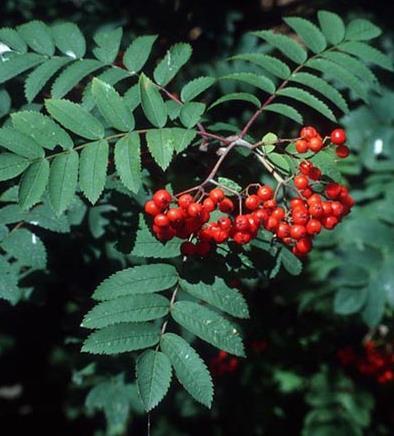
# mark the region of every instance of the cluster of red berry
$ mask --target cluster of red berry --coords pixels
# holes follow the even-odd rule
[[[226,351],[221,350],[217,355],[210,360],[209,367],[213,374],[217,376],[221,376],[226,374],[230,374],[236,371],[239,366],[239,359],[230,355]]]
[[[337,351],[337,356],[341,364],[346,367],[352,366],[356,368],[359,373],[368,376],[375,378],[378,382],[382,384],[394,381],[394,353],[385,348],[378,348],[374,341],[367,341],[364,345],[364,352],[360,355],[350,346],[345,347]]]
[[[301,256],[305,255],[312,249],[312,238],[324,228],[329,230],[334,228],[344,215],[349,212],[354,203],[346,187],[336,183],[328,183],[322,193],[314,191],[313,183],[322,177],[321,171],[308,160],[303,160],[299,166],[299,173],[294,178],[294,188],[298,195],[290,200],[290,205],[278,206],[274,190],[268,185],[256,185],[255,193],[251,194],[247,188],[237,214],[234,213],[235,205],[222,189],[214,188],[209,193],[205,193],[197,199],[188,193],[182,194],[175,198],[167,190],[159,189],[145,205],[145,212],[153,218],[153,231],[159,240],[164,241],[177,237],[185,240],[181,246],[182,254],[188,256],[194,255],[205,256],[218,244],[231,240],[240,245],[246,244],[256,237],[260,228],[264,228],[274,234],[276,238],[292,248],[294,254]],[[305,135],[307,129],[309,145],[315,136],[309,137],[316,129],[307,126],[300,132]],[[210,223],[211,213],[216,210],[226,214]],[[241,213],[244,207],[248,213]]]
[[[325,141],[315,128],[310,126],[302,128],[300,132],[300,138],[296,141],[295,145],[297,152],[301,153],[305,153],[309,151],[316,153],[320,151],[325,145]],[[329,138],[331,143],[336,146],[336,155],[341,158],[345,158],[349,155],[350,151],[348,147],[344,145],[346,140],[346,132],[342,129],[336,129],[331,132],[331,134]]]

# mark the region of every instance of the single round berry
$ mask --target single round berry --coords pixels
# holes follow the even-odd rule
[[[202,204],[203,204],[204,209],[209,212],[210,212],[214,211],[216,207],[216,203],[209,197],[205,199]]]
[[[153,217],[159,214],[160,214],[161,210],[160,209],[153,200],[150,200],[145,203],[144,209],[147,214],[153,216]]]
[[[259,196],[262,201],[266,201],[272,199],[274,193],[271,187],[267,185],[260,186],[257,192],[258,198]]]
[[[345,130],[338,128],[331,132],[330,138],[332,143],[336,145],[341,145],[345,143],[346,139],[346,134]]]
[[[315,218],[319,218],[323,216],[324,214],[324,212],[323,207],[321,203],[315,202],[309,208],[309,213],[311,217]]]
[[[338,221],[337,217],[333,216],[330,215],[330,216],[323,217],[321,223],[322,221],[322,225],[327,229],[332,229],[337,225]]]
[[[245,205],[247,209],[252,210],[256,210],[259,206],[261,202],[261,200],[258,196],[253,194],[253,195],[248,196],[245,201]]]
[[[278,207],[274,209],[271,215],[271,216],[275,218],[279,221],[281,221],[285,216],[285,210],[283,209],[284,208]]]
[[[319,180],[321,177],[322,173],[320,169],[316,167],[312,167],[309,173],[309,178],[313,180]]]
[[[224,213],[229,213],[233,212],[234,209],[234,205],[231,199],[230,199],[226,197],[219,203],[219,210]]]
[[[201,215],[203,208],[201,204],[199,203],[191,203],[187,209],[187,212],[190,217],[198,217]]]
[[[283,239],[288,238],[290,235],[290,225],[284,222],[280,222],[278,226],[276,234],[277,234],[278,238]]]
[[[156,191],[153,196],[153,200],[157,207],[163,210],[168,207],[170,203],[172,198],[170,193],[167,191],[163,189]]]
[[[234,226],[235,230],[241,232],[245,232],[249,230],[249,226],[248,217],[245,215],[238,215],[235,219]]]
[[[300,134],[301,138],[304,139],[309,140],[317,135],[317,132],[315,128],[310,126],[306,126],[301,129]]]
[[[158,214],[160,215],[156,215],[154,219],[154,224],[159,227],[168,227],[170,224],[170,222],[166,215],[162,214]]]
[[[339,145],[336,149],[335,151],[337,156],[340,158],[345,158],[349,156],[350,152],[349,148],[345,145]]]
[[[308,151],[308,143],[306,140],[302,139],[298,140],[297,140],[295,144],[296,151],[299,153],[304,153]]]
[[[274,217],[271,215],[268,219],[266,224],[265,227],[268,230],[274,232],[276,231],[279,225],[279,220]]]
[[[184,194],[179,197],[178,202],[179,207],[181,207],[182,209],[186,209],[190,206],[189,205],[193,203],[193,197],[189,194]]]
[[[172,224],[177,224],[181,223],[184,219],[184,213],[182,209],[180,208],[172,208],[170,209],[169,209],[166,215],[169,220]]]
[[[307,232],[305,226],[297,224],[295,224],[290,227],[290,235],[293,239],[298,240],[305,237]]]
[[[294,209],[298,207],[302,207],[305,208],[305,201],[302,199],[298,197],[290,200],[290,206],[293,210]]]
[[[308,221],[309,219],[309,215],[308,210],[304,207],[298,207],[292,210],[292,216],[293,222],[294,224],[305,225]]]
[[[192,242],[188,241],[184,241],[181,245],[181,247],[180,247],[182,255],[186,256],[190,256],[195,254],[196,252],[196,248],[194,244]]]
[[[233,237],[234,240],[237,244],[242,245],[249,243],[251,239],[251,235],[249,233],[243,232],[236,232]]]
[[[326,186],[325,191],[325,193],[328,198],[333,199],[337,199],[339,196],[341,192],[341,185],[340,185],[336,183],[330,183]]]
[[[209,194],[209,197],[216,203],[217,203],[223,200],[225,196],[223,190],[222,190],[218,188],[214,188]]]
[[[297,250],[301,255],[305,255],[311,251],[312,247],[312,243],[310,239],[311,238],[306,237],[305,238],[301,238],[298,242],[297,240],[296,246],[295,246]]]
[[[299,189],[305,189],[307,188],[309,184],[308,179],[305,175],[297,175],[294,179],[294,185]]]
[[[316,153],[317,152],[319,152],[323,147],[323,142],[321,138],[317,136],[312,138],[311,138],[308,144],[310,150]]]
[[[220,217],[218,220],[218,224],[221,230],[229,231],[230,230],[232,226],[232,222],[230,218],[228,217]]]
[[[313,164],[309,161],[304,160],[304,161],[301,162],[299,166],[299,169],[301,173],[307,176],[309,176],[309,174],[312,168],[313,168]]]
[[[307,233],[311,235],[318,234],[321,230],[321,228],[322,226],[320,221],[316,219],[310,219],[307,224],[306,227]]]

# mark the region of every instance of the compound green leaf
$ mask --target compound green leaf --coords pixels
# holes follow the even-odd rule
[[[139,357],[136,363],[136,378],[138,389],[146,411],[148,412],[157,406],[167,393],[170,385],[172,374],[172,370],[170,360],[166,355],[159,351],[147,350]]]
[[[0,153],[0,181],[8,180],[13,178],[17,176],[23,172],[29,165],[30,161],[24,157],[11,153]]]
[[[210,87],[214,84],[216,79],[212,77],[204,76],[205,77],[200,77],[193,80],[184,85],[181,91],[181,98],[183,102],[187,102],[192,100]]]
[[[45,153],[42,147],[32,138],[26,135],[18,130],[11,127],[4,127],[0,129],[0,146],[1,146],[12,152],[29,159],[33,159],[43,157]]]
[[[322,10],[318,12],[318,18],[320,26],[325,37],[330,44],[336,45],[344,40],[345,34],[345,26],[341,17],[334,13],[327,11]]]
[[[160,343],[161,349],[169,359],[175,371],[176,377],[190,395],[197,401],[209,408],[211,407],[213,396],[213,385],[211,377],[205,364],[197,353],[183,338],[171,333],[167,333],[162,336]]]
[[[202,103],[196,102],[186,102],[182,107],[180,113],[180,120],[183,125],[188,128],[194,127],[201,119],[201,117],[205,111],[206,105]]]
[[[253,95],[248,93],[230,93],[218,99],[213,103],[210,105],[209,109],[211,109],[223,103],[231,101],[243,101],[248,102],[254,104],[258,109],[261,105],[260,101]]]
[[[275,103],[269,105],[264,108],[265,111],[270,111],[281,114],[282,115],[293,120],[294,121],[300,124],[304,123],[303,122],[303,119],[300,113],[296,110],[290,106],[283,104],[279,103]]]
[[[177,301],[174,305],[171,311],[173,319],[192,333],[214,346],[238,356],[244,356],[244,349],[241,337],[237,329],[226,319],[217,313],[203,306],[193,302],[183,301]]]
[[[389,57],[381,51],[362,42],[356,41],[349,41],[340,45],[338,48],[358,57],[365,62],[370,62],[390,71],[393,71],[393,63]]]
[[[155,82],[163,86],[167,85],[175,76],[184,64],[186,64],[190,57],[192,53],[192,49],[190,45],[186,43],[178,43],[169,48],[165,56],[159,63],[156,67],[153,74]]]
[[[63,53],[67,56],[73,59],[79,59],[84,57],[86,50],[86,42],[84,37],[79,28],[76,24],[72,23],[60,23],[62,24],[57,24],[52,27],[52,32],[55,42],[57,48]]]
[[[124,102],[123,99],[113,87],[107,83],[96,78],[92,82],[92,90],[95,101],[99,110],[108,123],[113,127],[121,131],[125,132],[133,129],[135,124],[134,118]]]
[[[85,315],[84,319],[81,326],[90,329],[106,327],[113,324],[117,324],[123,322],[137,322],[148,321],[160,318],[166,315],[169,311],[170,303],[168,299],[158,294],[152,294],[144,295],[140,295],[126,296],[120,297],[99,303]]]
[[[66,99],[49,99],[44,102],[47,110],[53,118],[66,128],[80,136],[89,139],[100,139],[104,137],[104,128],[100,122],[83,107]]]
[[[175,146],[175,142],[174,137],[172,133],[172,129],[168,128],[162,129],[152,129],[147,131],[146,137],[148,148],[151,154],[155,161],[160,167],[164,171],[167,169],[172,159]]]
[[[84,147],[81,153],[80,159],[79,178],[79,184],[82,191],[88,200],[94,205],[102,193],[106,181],[109,150],[109,143],[105,140],[95,142],[91,143]]]
[[[24,172],[20,182],[19,191],[18,190],[19,205],[24,209],[28,209],[40,201],[43,194],[48,183],[49,175],[49,162],[45,159],[40,159],[39,161],[35,162]]]
[[[17,28],[18,32],[25,41],[32,49],[38,53],[50,56],[54,55],[55,47],[51,32],[48,26],[44,23],[36,20],[23,24]]]
[[[291,72],[288,66],[282,61],[272,56],[262,54],[258,53],[251,53],[249,54],[242,54],[231,57],[230,60],[236,60],[247,61],[257,65],[261,67],[268,72],[273,75],[282,79],[286,79],[290,76]]]
[[[256,32],[252,32],[252,34],[266,41],[267,43],[276,48],[280,51],[287,57],[294,62],[298,64],[304,63],[307,58],[307,53],[304,48],[299,45],[295,40],[285,35],[275,33],[272,31],[258,31]]]
[[[55,157],[50,166],[50,172],[48,188],[51,204],[58,216],[69,206],[73,199],[77,185],[78,175],[78,169],[79,157],[77,152],[71,149],[70,151]]]
[[[1,42],[13,50],[21,54],[26,53],[27,49],[27,45],[21,37],[16,30],[9,28],[2,27],[4,28],[0,28],[0,42]]]
[[[0,282],[0,299],[7,300],[10,304],[14,305],[18,303],[22,296],[22,292],[18,287],[18,279],[17,275],[12,273],[6,274],[2,272],[2,278]]]
[[[112,64],[115,60],[119,51],[119,49],[123,33],[123,29],[120,27],[111,31],[106,30],[102,30],[95,34],[94,39],[98,46],[99,47],[94,48],[93,52],[97,59],[101,61],[106,64]]]
[[[145,64],[148,59],[152,49],[152,47],[157,38],[157,35],[146,35],[137,38],[133,41],[127,49],[125,53],[123,58],[123,62],[127,69],[133,73],[138,73]]]
[[[116,169],[122,182],[125,187],[135,193],[139,191],[142,183],[141,162],[140,138],[138,133],[132,133],[127,134],[118,141],[115,146],[114,156]]]
[[[320,30],[314,24],[307,20],[303,18],[297,17],[289,17],[283,19],[302,39],[307,47],[315,53],[321,52],[326,48],[327,44],[326,40],[324,36]]]
[[[234,80],[249,84],[262,90],[270,94],[275,93],[275,86],[273,82],[265,76],[259,75],[252,73],[240,72],[242,73],[234,73],[220,77],[219,80]]]
[[[148,78],[144,74],[140,74],[139,85],[141,102],[143,110],[148,120],[156,127],[160,128],[164,127],[167,121],[167,109],[165,104],[156,85]]]
[[[124,296],[133,296],[139,294],[148,294],[168,289],[175,285],[178,279],[178,275],[176,270],[172,265],[164,264],[152,264],[148,265],[143,265],[125,269],[114,274],[102,282],[93,294],[94,299],[100,301],[110,300]]]
[[[41,63],[45,60],[45,57],[34,53],[27,53],[25,54],[12,54],[0,58],[0,84],[5,82],[22,73],[32,68]]]
[[[138,350],[150,347],[155,345],[159,342],[160,334],[160,328],[149,323],[122,323],[115,325],[106,327],[92,333],[85,341],[82,348],[81,352],[88,352],[94,354],[105,354],[109,355]]]
[[[381,35],[381,29],[369,21],[365,19],[358,18],[351,21],[348,25],[346,29],[346,39],[353,40],[368,40],[373,39]]]

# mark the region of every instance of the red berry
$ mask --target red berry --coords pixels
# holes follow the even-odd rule
[[[266,201],[272,199],[274,193],[271,187],[267,185],[264,185],[260,187],[257,192],[258,198],[259,196],[261,200]]]
[[[154,224],[158,227],[168,227],[170,224],[170,222],[166,215],[162,214],[158,214],[160,215],[156,215],[154,219]]]
[[[310,162],[305,160],[304,162],[303,160],[299,166],[299,168],[301,173],[307,176],[309,176],[309,174],[312,168],[313,168],[313,164]]]
[[[279,220],[272,216],[270,216],[267,221],[266,226],[265,224],[266,229],[275,232],[279,225]]]
[[[156,204],[153,200],[150,200],[146,202],[144,208],[145,212],[149,215],[154,216],[158,215],[161,212],[160,208],[158,208]]]
[[[298,207],[302,207],[305,208],[305,201],[302,199],[298,197],[290,200],[290,206],[293,210],[294,209]]]
[[[345,143],[346,139],[346,132],[342,129],[339,128],[332,131],[330,137],[332,143],[336,145],[341,145]]]
[[[294,179],[294,185],[299,189],[304,189],[308,187],[308,178],[304,175],[297,175]]]
[[[309,178],[313,180],[318,180],[320,179],[322,174],[320,169],[316,167],[312,167],[309,173]]]
[[[315,202],[309,208],[309,214],[314,218],[319,218],[323,216],[324,215],[324,211],[322,206],[321,203]]]
[[[333,215],[337,217],[340,217],[344,214],[345,208],[342,203],[341,203],[337,201],[333,201],[331,205]]]
[[[214,238],[215,242],[219,244],[224,242],[228,239],[229,235],[228,231],[222,230],[219,228],[220,229],[215,229],[212,234],[213,238]]]
[[[214,188],[209,194],[209,197],[216,203],[217,203],[223,200],[225,196],[223,191],[222,190],[218,188]]]
[[[278,226],[276,234],[281,239],[288,238],[290,235],[290,225],[284,222],[280,222]]]
[[[173,208],[169,209],[166,215],[169,220],[172,224],[180,224],[184,219],[184,213],[182,209],[180,208]]]
[[[248,196],[245,201],[245,205],[247,209],[252,210],[256,210],[259,206],[261,202],[261,200],[258,196],[253,194],[253,195]]]
[[[244,215],[238,215],[235,219],[234,226],[235,230],[240,232],[244,232],[248,231],[249,227],[248,217]]]
[[[306,230],[305,226],[296,224],[290,227],[290,235],[293,239],[300,240],[300,239],[305,237],[306,235]]]
[[[332,214],[332,211],[331,202],[327,201],[323,201],[325,202],[322,202],[323,211],[325,216],[328,216]]]
[[[193,197],[189,194],[185,194],[181,196],[180,196],[178,200],[178,204],[182,209],[186,209],[190,206],[189,205],[193,203]]]
[[[234,240],[237,244],[242,245],[249,243],[251,239],[251,235],[249,233],[241,232],[236,232],[233,237]]]
[[[224,213],[231,213],[234,209],[234,205],[231,199],[230,199],[226,197],[219,203],[219,210]]]
[[[230,218],[226,217],[222,217],[218,219],[218,223],[219,227],[223,230],[228,231],[230,230],[232,226],[232,222]]]
[[[317,135],[317,132],[315,128],[310,126],[306,126],[302,128],[300,134],[301,138],[309,140]]]
[[[312,243],[310,239],[310,238],[305,237],[307,238],[303,238],[298,241],[297,240],[296,246],[295,246],[298,252],[302,255],[304,255],[310,252],[312,248]]]
[[[318,234],[321,230],[321,222],[316,219],[310,219],[307,224],[306,227],[307,233],[311,235]]]
[[[295,144],[295,147],[298,153],[303,153],[307,152],[308,148],[308,143],[306,140],[302,139],[298,140],[297,140]]]
[[[307,188],[307,189],[302,190],[302,193],[303,197],[307,198],[308,199],[313,195],[313,191],[311,189]]]
[[[183,255],[186,256],[194,255],[196,253],[196,249],[195,245],[191,242],[190,241],[186,241],[182,243],[180,248]]]
[[[163,210],[168,207],[170,203],[172,198],[169,192],[163,189],[156,191],[154,195],[153,196],[153,200],[157,207]]]
[[[337,225],[338,221],[337,217],[333,216],[327,216],[322,218],[322,225],[327,229],[332,229]]]
[[[336,155],[340,158],[345,158],[349,156],[350,152],[349,148],[345,145],[339,145],[336,149]]]
[[[333,199],[337,199],[339,196],[341,192],[341,185],[340,185],[336,183],[330,183],[326,186],[325,191],[325,193],[328,198]]]
[[[321,138],[317,136],[310,139],[308,145],[310,150],[314,152],[319,152],[323,147],[323,142]]]
[[[271,199],[266,201],[265,200],[263,207],[264,205],[264,208],[268,209],[272,209],[276,208],[277,204],[276,200],[275,199]]]
[[[271,216],[275,218],[279,221],[281,221],[285,216],[285,212],[283,208],[279,207],[278,207],[274,209],[271,215]]]
[[[187,212],[190,217],[198,217],[201,215],[203,208],[201,204],[197,203],[191,203],[187,209]]]
[[[304,225],[308,222],[309,218],[309,214],[306,208],[304,207],[298,207],[292,210],[292,215],[293,223],[296,224]]]
[[[316,203],[321,204],[322,200],[319,194],[315,193],[313,195],[308,198],[307,202],[309,206]]]
[[[216,203],[209,197],[203,201],[203,206],[206,211],[210,212],[214,211],[216,207]]]

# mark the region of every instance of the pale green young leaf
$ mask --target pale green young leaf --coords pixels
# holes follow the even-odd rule
[[[322,10],[318,12],[318,18],[320,26],[325,37],[330,44],[336,45],[344,40],[345,34],[345,26],[342,18],[338,15],[328,11]]]
[[[237,183],[235,181],[228,178],[222,177],[218,177],[218,181],[225,191],[226,191],[226,187],[229,193],[231,193],[231,191],[233,191],[232,193],[237,192],[241,192],[243,188]]]
[[[86,198],[93,204],[95,204],[103,191],[106,180],[109,150],[109,143],[105,140],[95,142],[91,143],[84,147],[80,155],[79,182],[80,187]]]
[[[111,300],[123,296],[133,296],[139,294],[148,294],[169,289],[177,283],[178,277],[177,271],[172,265],[166,264],[151,264],[133,267],[125,269],[114,274],[102,282],[94,292],[93,297],[95,300],[102,301]]]
[[[41,240],[36,235],[30,231],[22,228],[23,229],[18,229],[8,235],[6,239],[0,244],[2,249],[17,260],[23,266],[41,269],[46,268],[47,259],[47,255],[45,247]]]
[[[288,17],[283,19],[288,26],[292,28],[302,39],[307,47],[315,53],[321,52],[327,47],[327,43],[325,38],[321,31],[314,24],[307,20],[303,18],[299,17]]]
[[[0,29],[0,41],[14,51],[18,52],[18,53],[22,54],[26,53],[27,49],[27,45],[21,37],[16,30],[9,28],[4,27]]]
[[[370,62],[390,71],[393,71],[393,63],[389,56],[388,56],[381,51],[362,42],[356,41],[349,41],[345,42],[338,47],[339,49],[349,53],[358,57],[365,62]]]
[[[181,91],[181,98],[183,102],[187,102],[192,100],[210,87],[215,83],[215,78],[206,76],[202,76],[191,81],[184,85]]]
[[[299,45],[295,40],[285,35],[276,33],[272,31],[258,31],[256,32],[252,32],[252,34],[266,41],[267,43],[276,48],[292,61],[298,64],[304,63],[307,58],[307,53],[304,48]]]
[[[103,67],[104,65],[103,63],[97,60],[91,59],[81,59],[74,62],[62,71],[53,84],[51,90],[51,94],[52,98],[62,98],[67,94],[76,86],[86,77],[95,71]]]
[[[244,348],[239,331],[229,321],[219,314],[203,306],[193,302],[185,301],[178,301],[173,306],[171,310],[171,314],[174,320],[192,333],[214,346],[238,356],[245,356]]]
[[[34,69],[28,76],[25,82],[24,86],[24,90],[26,98],[29,103],[33,101],[34,99],[44,87],[51,78],[64,66],[72,60],[64,57],[63,58],[59,57],[60,58],[52,58],[46,61]]]
[[[12,114],[12,123],[17,130],[30,137],[38,144],[42,147],[52,150],[59,144],[63,149],[69,149],[73,147],[73,143],[68,133],[55,122],[52,118],[35,111],[20,111]]]
[[[45,159],[40,159],[32,164],[23,174],[21,179],[18,193],[19,205],[25,210],[30,208],[40,201],[43,194],[48,183],[49,175],[49,162]]]
[[[340,81],[366,102],[369,101],[367,89],[358,78],[351,73],[346,69],[339,65],[327,59],[312,59],[307,62],[307,66],[322,72],[332,79]]]
[[[167,121],[167,109],[159,90],[155,84],[147,77],[143,74],[140,74],[139,85],[141,102],[143,110],[148,120],[156,127],[160,128],[164,127]]]
[[[168,299],[158,294],[150,294],[144,295],[123,296],[99,303],[86,314],[81,325],[83,327],[91,329],[107,327],[107,326],[124,322],[139,322],[148,321],[160,318],[166,315],[169,311],[170,303]]]
[[[136,363],[136,378],[138,389],[146,411],[148,412],[157,406],[167,393],[171,381],[172,371],[170,360],[166,355],[159,351],[147,350],[139,357]]]
[[[138,228],[134,245],[131,254],[134,256],[146,258],[155,258],[162,259],[178,257],[180,254],[180,249],[181,241],[178,237],[164,243],[160,242],[153,235],[145,222],[143,214],[140,214]]]
[[[92,88],[93,95],[98,108],[102,115],[111,126],[118,130],[126,132],[133,129],[135,124],[134,118],[124,102],[123,99],[113,87],[107,83],[96,78],[93,79]]]
[[[70,151],[54,158],[50,166],[50,172],[48,188],[50,201],[57,215],[60,215],[69,206],[73,199],[77,184],[78,174],[78,169],[79,157],[77,152],[71,149]]]
[[[136,38],[130,45],[127,49],[125,53],[123,58],[123,62],[127,69],[133,73],[138,73],[145,64],[148,59],[152,49],[152,47],[157,38],[157,35],[144,35]]]
[[[381,29],[368,20],[359,18],[353,20],[347,25],[346,32],[346,39],[351,40],[370,40],[380,36],[382,32]]]
[[[33,159],[43,157],[45,153],[42,147],[32,138],[23,133],[16,129],[11,127],[4,127],[0,129],[0,146],[1,146],[12,152],[29,159]]]
[[[182,107],[180,113],[180,120],[183,125],[188,128],[194,127],[201,119],[201,117],[205,111],[206,105],[202,103],[196,102],[186,102]]]
[[[0,57],[0,85],[16,76],[17,76],[41,63],[45,61],[45,57],[34,53],[27,53],[22,55],[20,54],[11,54],[7,56]]]
[[[51,31],[48,26],[44,23],[36,20],[23,24],[17,28],[17,31],[27,44],[30,48],[38,53],[50,56],[54,55],[55,47],[54,42],[52,36]]]
[[[0,181],[3,181],[11,179],[19,175],[30,165],[31,161],[30,161],[24,157],[11,153],[0,153]]]
[[[213,396],[213,385],[211,377],[205,364],[195,350],[181,337],[171,333],[166,333],[161,337],[160,344],[161,349],[169,359],[175,371],[176,377],[190,395],[197,401],[209,408],[211,407]]]
[[[90,334],[83,344],[81,351],[96,354],[105,354],[109,355],[139,350],[147,348],[156,345],[159,341],[160,335],[160,331],[159,327],[149,323],[123,323],[106,327]]]
[[[323,102],[313,95],[299,88],[291,87],[287,87],[278,91],[276,95],[287,97],[296,100],[309,106],[323,115],[332,121],[336,121],[336,117],[328,106]]]
[[[318,92],[326,98],[332,102],[340,109],[345,113],[348,113],[349,109],[346,101],[340,92],[324,80],[319,77],[309,73],[302,72],[298,72],[290,76],[290,81],[297,82]]]
[[[45,103],[46,108],[50,115],[62,125],[73,132],[82,137],[89,139],[100,139],[104,137],[104,128],[100,122],[83,107],[66,99],[47,99]]]
[[[257,107],[261,107],[261,104],[257,97],[251,94],[247,93],[239,92],[241,93],[231,93],[219,98],[210,105],[209,110],[223,103],[234,101],[243,101],[251,103]]]
[[[267,55],[259,53],[248,53],[246,54],[242,54],[231,57],[230,60],[236,60],[247,61],[259,66],[271,74],[282,79],[286,79],[290,76],[291,72],[288,66],[282,61],[272,56]]]
[[[216,277],[213,283],[206,283],[203,281],[196,283],[192,283],[185,280],[180,280],[180,285],[182,289],[195,297],[204,301],[235,317],[244,318],[249,318],[249,313],[248,308],[245,300],[241,293],[235,289],[230,288],[221,278]]]
[[[84,57],[86,50],[86,42],[84,36],[77,25],[73,23],[67,22],[69,23],[63,23],[57,24],[52,27],[52,32],[56,46],[59,50],[67,56],[73,59],[79,59]]]
[[[190,45],[186,43],[178,43],[169,48],[165,56],[159,63],[156,67],[153,74],[155,82],[163,86],[167,85],[175,76],[181,68],[182,66],[186,64],[190,57],[192,53],[192,49]]]
[[[141,153],[140,138],[138,133],[133,132],[127,134],[119,140],[117,142],[115,146],[114,156],[116,169],[120,178],[120,179],[125,187],[135,193],[137,193],[141,187],[142,182],[141,165]]]
[[[290,106],[284,104],[278,103],[274,103],[269,105],[264,108],[265,111],[270,111],[281,114],[282,115],[293,120],[294,121],[300,124],[304,123],[303,122],[303,119],[300,113],[296,110]]]
[[[167,169],[172,159],[175,147],[175,143],[174,138],[171,131],[173,129],[166,128],[162,129],[152,129],[147,131],[146,138],[149,151],[157,164],[158,164],[163,171]]]
[[[122,38],[123,33],[123,29],[121,27],[111,30],[102,30],[96,33],[94,37],[94,40],[99,47],[94,48],[93,52],[97,59],[107,64],[112,64],[115,60],[117,56]]]
[[[262,90],[270,94],[275,93],[275,85],[271,80],[264,76],[253,73],[242,72],[240,73],[234,73],[223,76],[218,79],[221,80],[234,80],[249,84]]]

